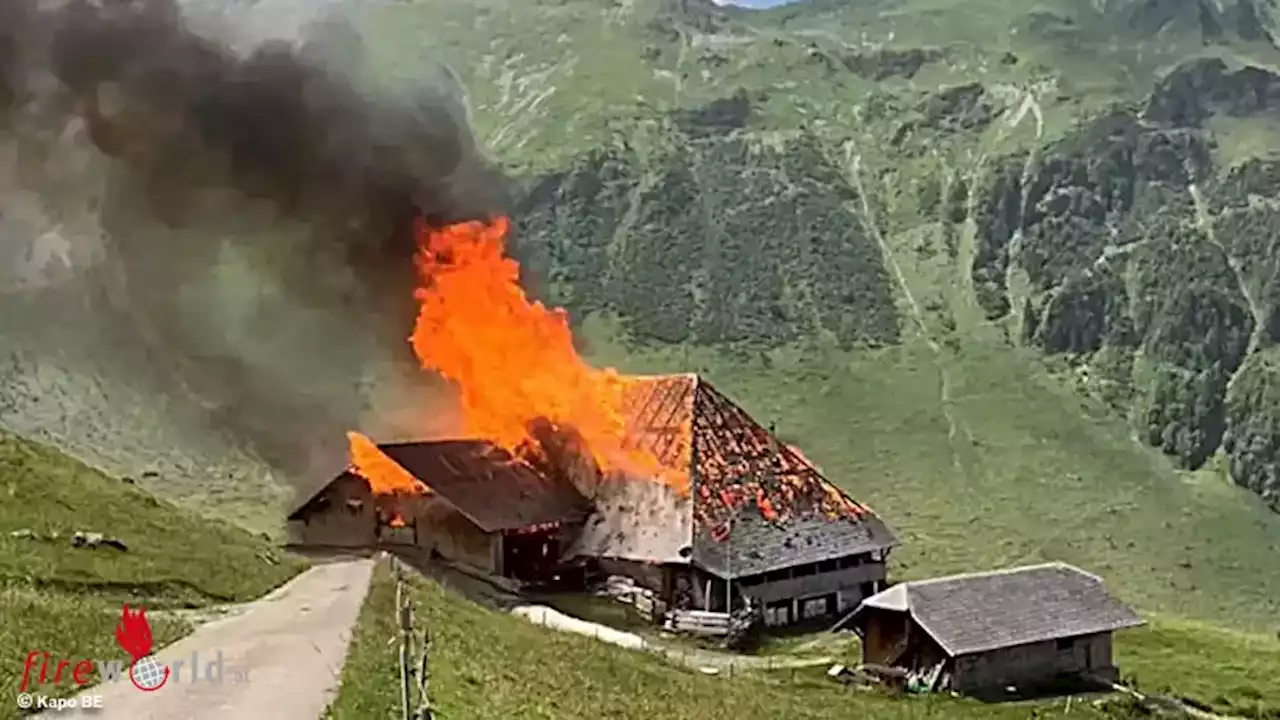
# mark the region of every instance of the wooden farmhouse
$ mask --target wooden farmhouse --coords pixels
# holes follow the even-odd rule
[[[849,498],[796,450],[783,443],[704,379],[692,374],[636,378],[628,408],[628,435],[634,446],[648,450],[665,465],[687,473],[690,483],[688,498],[676,498],[667,487],[651,482],[605,479],[587,492],[595,508],[572,550],[580,556],[593,558],[605,571],[634,578],[674,608],[726,612],[750,598],[764,608],[766,624],[785,625],[843,613],[880,589],[885,580],[888,554],[899,543],[894,533],[870,508]]]
[[[902,670],[929,688],[979,694],[1012,686],[1027,689],[1086,674],[1113,681],[1119,676],[1112,657],[1112,632],[1144,624],[1137,614],[1107,593],[1100,578],[1069,565],[1057,563],[977,574],[955,576],[898,584],[863,601],[848,618],[862,637],[864,665]]]
[[[549,574],[590,509],[586,499],[570,483],[540,474],[502,449],[482,441],[460,440],[432,442],[392,443],[378,445],[381,451],[416,478],[431,480],[424,494],[375,496],[364,479],[346,471],[288,514],[290,543],[300,546],[335,549],[386,546],[402,550],[411,548],[427,556],[445,557],[486,573],[531,582]]]
[[[393,544],[446,558],[484,572],[534,583],[574,566],[629,577],[652,594],[658,608],[727,612],[751,600],[764,609],[767,624],[784,625],[848,611],[883,587],[889,551],[899,543],[891,529],[867,507],[846,496],[796,450],[785,445],[704,380],[694,375],[634,378],[626,409],[626,443],[687,479],[683,489],[660,479],[602,472],[580,452],[565,452],[569,444],[543,443],[550,459],[535,467],[481,440],[379,444],[381,451],[426,486],[424,494],[375,496],[363,479],[347,471],[297,505],[289,517],[293,545],[355,548]]]

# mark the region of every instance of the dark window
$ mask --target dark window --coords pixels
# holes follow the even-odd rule
[[[1058,651],[1064,651],[1072,649],[1074,645],[1074,638],[1060,638],[1056,640],[1056,646]]]
[[[785,569],[768,572],[765,576],[765,582],[778,582],[789,578],[790,576],[789,570]]]
[[[831,560],[827,560],[821,561],[818,565],[818,573],[824,573],[831,572],[837,569],[837,561],[833,559]]]
[[[812,563],[794,567],[792,571],[794,577],[802,577],[816,574],[817,570],[817,565]]]

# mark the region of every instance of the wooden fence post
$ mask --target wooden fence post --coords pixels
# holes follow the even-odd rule
[[[397,573],[396,602],[400,635],[400,662],[401,702],[402,716],[403,720],[412,720],[412,711],[410,706],[411,698],[411,691],[412,671],[410,661],[412,650],[412,612],[404,586],[402,578]]]
[[[392,568],[396,583],[396,604],[397,620],[400,633],[400,654],[401,714],[402,720],[435,720],[429,697],[429,663],[430,637],[427,628],[422,628],[421,655],[417,669],[412,666],[413,648],[413,626],[414,608],[409,595],[403,568],[398,559],[392,557]],[[417,703],[413,702],[413,689],[415,678],[418,691]]]
[[[415,720],[434,720],[434,712],[430,702],[429,683],[429,660],[430,638],[428,629],[424,627],[422,633],[422,654],[418,671],[419,693],[419,707],[415,714]]]

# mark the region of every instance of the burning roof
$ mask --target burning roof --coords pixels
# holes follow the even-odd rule
[[[547,523],[580,521],[590,510],[586,500],[570,483],[542,475],[501,448],[483,441],[467,440],[383,444],[378,447],[388,457],[416,477],[423,479],[429,489],[441,496],[486,532],[523,528]]]
[[[597,510],[580,545],[584,554],[665,561],[688,559],[722,576],[750,575],[797,564],[890,548],[898,543],[894,533],[869,508],[853,500],[823,476],[799,451],[786,445],[705,380],[693,374],[629,378],[626,398],[627,446],[652,456],[675,473],[687,477],[691,495],[686,500],[670,492],[659,498],[644,498],[629,481],[619,484],[603,483],[596,499]],[[655,544],[636,541],[652,530],[638,518],[625,519],[618,515],[650,514],[665,519],[666,533],[658,545],[663,552],[645,557],[644,549]]]
[[[591,366],[577,351],[565,312],[530,299],[519,283],[519,265],[506,251],[507,220],[468,222],[435,229],[419,222],[417,264],[422,284],[416,294],[420,313],[409,341],[422,367],[450,381],[456,387],[461,413],[460,436],[481,439],[551,476],[567,476],[596,507],[572,553],[653,561],[692,561],[722,574],[741,574],[886,548],[897,543],[891,531],[865,507],[846,496],[797,451],[780,442],[739,407],[695,375],[635,377]],[[351,434],[351,466],[378,492],[418,492],[415,482],[360,435]],[[507,491],[494,484],[492,501],[501,503]],[[433,477],[417,477],[434,487]]]
[[[396,487],[371,485],[371,491],[381,495],[434,495],[442,498],[485,532],[519,529],[548,523],[581,521],[590,509],[587,501],[570,483],[542,475],[504,450],[488,442],[475,440],[455,440],[377,444],[358,435],[360,441],[379,451],[379,462],[384,465],[385,475],[405,477],[405,485]],[[308,503],[304,503],[289,516],[294,520],[304,514]]]

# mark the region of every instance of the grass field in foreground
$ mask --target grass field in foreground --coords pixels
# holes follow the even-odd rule
[[[55,450],[0,434],[0,607],[0,697],[14,697],[28,651],[47,651],[57,658],[111,658],[123,656],[113,637],[123,601],[153,610],[252,600],[284,582],[303,567],[302,560],[278,553],[266,540],[233,526],[211,521],[155,498],[135,486],[105,476]],[[156,648],[180,637],[188,628],[179,620],[149,613]],[[75,548],[70,539],[76,531],[100,533],[123,541],[128,550]],[[47,692],[69,692],[65,684]]]
[[[675,668],[650,655],[618,648],[589,638],[540,628],[515,617],[490,611],[415,576],[410,582],[419,627],[425,623],[432,635],[430,686],[438,716],[452,720],[610,718],[618,720],[659,717],[694,720],[717,718],[753,719],[858,717],[891,720],[914,718],[992,719],[1129,717],[1125,703],[1073,702],[1068,716],[1066,699],[996,705],[945,696],[894,697],[878,692],[847,689],[824,678],[824,668],[711,677]],[[1117,638],[1118,660],[1142,688],[1154,691],[1169,686],[1173,691],[1248,717],[1273,718],[1280,712],[1280,692],[1272,680],[1280,674],[1280,641],[1160,620],[1148,628]],[[399,704],[397,629],[394,610],[394,581],[386,566],[380,565],[359,620],[338,696],[329,713],[338,720],[390,716]]]

